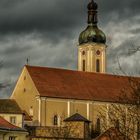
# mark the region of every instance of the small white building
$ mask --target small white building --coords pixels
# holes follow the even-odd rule
[[[0,140],[27,140],[28,138],[28,132],[24,129],[16,126],[10,123],[4,119],[5,118],[0,117]]]

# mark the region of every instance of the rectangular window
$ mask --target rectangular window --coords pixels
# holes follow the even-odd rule
[[[16,140],[16,137],[15,136],[11,136],[10,135],[9,140]]]
[[[17,117],[14,116],[10,117],[10,123],[14,124],[15,126],[16,122],[16,118]]]

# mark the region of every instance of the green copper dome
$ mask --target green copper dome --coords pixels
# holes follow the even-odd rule
[[[104,33],[95,25],[88,25],[88,27],[82,32],[81,33],[79,37],[79,44],[87,43],[90,42],[101,43],[105,43],[106,41],[106,37]]]
[[[100,43],[104,43],[105,45],[106,41],[106,37],[104,33],[98,28],[97,23],[98,22],[97,19],[97,11],[98,5],[93,1],[95,0],[91,0],[87,7],[88,9],[88,26],[84,31],[80,33],[79,40],[79,44],[81,44],[91,42]]]

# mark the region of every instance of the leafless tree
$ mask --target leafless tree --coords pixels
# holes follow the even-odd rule
[[[62,126],[56,127],[58,126],[52,128],[54,129],[51,129],[50,134],[53,138],[55,138],[59,140],[60,138],[60,140],[69,138],[70,137],[71,129],[72,128],[66,126]]]
[[[100,118],[102,118],[103,122],[102,126],[104,130],[108,129],[110,127],[115,127],[120,130],[119,131],[125,135],[124,140],[128,140],[129,138],[132,140],[139,140],[140,138],[140,78],[133,77],[129,76],[128,79],[128,83],[129,83],[128,87],[123,88],[121,91],[120,95],[118,95],[118,98],[116,103],[112,103],[109,105],[109,109],[108,112],[107,112],[106,108],[102,108],[100,112],[99,113]],[[124,75],[128,75],[123,71],[118,58],[118,65],[120,70],[123,74]],[[108,125],[106,119],[107,119],[106,115],[106,111],[108,114],[108,120],[109,124]]]

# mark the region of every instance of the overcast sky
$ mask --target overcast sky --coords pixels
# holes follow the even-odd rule
[[[0,71],[1,78],[0,82],[5,82],[11,83],[9,87],[0,91],[0,97],[5,98],[11,94],[16,81],[20,74],[23,67],[26,63],[26,59],[29,58],[30,60],[30,65],[36,65],[52,67],[57,67],[69,69],[77,69],[77,51],[78,39],[80,32],[86,28],[87,24],[87,11],[86,7],[89,0],[0,0],[0,58],[3,62],[3,66]],[[99,20],[98,26],[104,31],[107,37],[107,64],[108,66],[107,71],[110,73],[117,73],[118,70],[117,57],[123,69],[127,73],[135,75],[139,75],[140,61],[140,52],[130,54],[129,50],[136,48],[140,45],[140,0],[96,0],[98,4],[99,10],[98,14]]]

